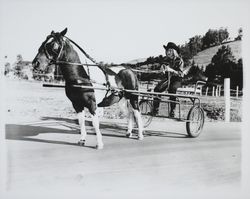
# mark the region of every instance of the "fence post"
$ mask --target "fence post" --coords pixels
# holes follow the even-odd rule
[[[225,107],[225,122],[230,122],[230,78],[225,78],[224,81],[224,91]]]
[[[210,88],[206,87],[206,91],[205,96],[209,95],[208,94],[208,89]]]
[[[221,96],[221,84],[219,87],[219,96]]]
[[[236,98],[238,98],[239,86],[237,86],[236,89]]]
[[[212,96],[214,96],[214,85],[212,88]]]

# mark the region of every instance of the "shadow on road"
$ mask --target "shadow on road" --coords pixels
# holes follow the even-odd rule
[[[12,124],[8,124],[6,125],[5,126],[5,135],[6,139],[11,140],[17,140],[28,141],[46,143],[58,144],[71,145],[77,145],[76,143],[72,143],[60,141],[44,139],[37,138],[34,136],[38,136],[39,134],[50,133],[72,134],[77,134],[77,132],[75,131],[69,130],[65,130],[40,126],[22,125]]]
[[[151,130],[145,130],[144,135],[146,136],[144,137],[151,136],[165,137],[174,138],[188,138],[188,135],[186,134],[172,132],[168,131],[169,132],[163,131],[155,130],[149,129]],[[100,124],[100,128],[103,129],[105,129],[111,131],[117,130],[117,129],[126,131],[127,129],[127,125],[121,122],[111,123],[113,122],[102,122],[101,120]],[[78,120],[76,119],[77,120],[66,118],[48,117],[44,117],[41,119],[45,121],[47,120],[51,121],[52,120],[56,121],[60,121],[68,123],[68,124],[62,124],[61,122],[61,125],[69,126],[69,124],[72,124],[78,125]],[[92,121],[88,120],[85,120],[85,125],[88,126],[92,126]],[[124,137],[124,132],[115,132],[123,135],[122,136],[123,137]],[[113,135],[111,136],[116,137],[121,137],[121,136]],[[137,133],[135,129],[133,133]],[[108,135],[106,134],[106,136],[110,136],[108,133]],[[78,129],[80,128],[78,127],[77,127]],[[103,134],[104,135],[105,137],[105,134]],[[93,132],[92,134],[94,134]]]
[[[6,139],[20,139],[24,137],[27,137],[36,136],[40,134],[47,133],[52,133],[69,134],[76,134],[76,131],[67,130],[52,128],[41,126],[24,125],[12,124],[7,124],[5,127]]]
[[[151,130],[147,131],[147,129],[145,133],[144,132],[145,137],[150,136],[162,137],[171,138],[189,138],[187,134],[178,133],[170,132],[157,131]]]
[[[16,124],[6,124],[5,131],[6,139],[11,140],[18,140],[27,141],[56,144],[71,145],[78,146],[78,143],[71,143],[66,141],[48,140],[35,137],[41,134],[57,133],[60,134],[80,134],[78,123],[77,121],[72,119],[66,118],[48,117],[44,117],[41,122],[33,123],[24,125]],[[103,131],[102,134],[104,136],[119,138],[127,138],[125,134],[127,129],[125,123],[110,123],[100,122],[100,129],[105,129],[105,134]],[[184,134],[170,132],[152,131],[154,130],[147,131],[147,129],[144,133],[145,137],[155,136],[159,137],[178,138],[186,138],[188,135]],[[87,120],[85,122],[87,128],[92,126],[92,122]],[[88,135],[96,135],[93,129],[88,130]],[[58,128],[61,126],[68,127],[68,129],[64,129]],[[93,148],[95,147],[85,146],[88,147]],[[135,134],[138,132],[132,132]]]

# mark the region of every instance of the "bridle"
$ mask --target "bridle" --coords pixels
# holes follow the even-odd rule
[[[63,35],[56,35],[59,33],[51,33],[51,34],[47,36],[47,38],[42,44],[38,52],[38,54],[43,51],[46,57],[49,61],[48,66],[53,65],[63,65],[65,64],[73,66],[85,66],[83,65],[90,66],[94,66],[98,67],[102,70],[105,75],[107,83],[106,85],[110,84],[108,79],[107,70],[110,70],[109,67],[114,66],[122,66],[126,68],[130,68],[131,70],[135,72],[154,73],[160,73],[163,71],[155,70],[150,71],[146,70],[139,70],[131,68],[129,64],[107,64],[106,66],[99,63],[82,49],[78,44],[69,38]],[[85,56],[87,58],[92,62],[95,64],[70,63],[72,62],[70,62],[61,60],[62,59],[63,51],[65,48],[66,44],[66,40],[75,45]],[[49,43],[47,42],[51,39],[54,39],[54,43],[55,42],[59,45],[58,50],[55,51],[52,47],[48,47]],[[98,83],[92,80],[90,80],[94,83]],[[111,73],[115,73],[112,71],[111,69]]]
[[[57,63],[61,58],[63,50],[65,45],[65,41],[64,41],[62,36],[62,41],[61,43],[59,39],[58,39],[56,35],[52,34],[48,36],[46,40],[45,40],[41,46],[41,48],[42,46],[46,57],[49,61],[49,63],[48,65],[58,64]],[[52,37],[59,46],[59,48],[58,46],[59,52],[56,52],[52,47],[51,52],[48,51],[50,51],[48,45],[49,43],[48,42]],[[55,55],[50,55],[53,53]]]

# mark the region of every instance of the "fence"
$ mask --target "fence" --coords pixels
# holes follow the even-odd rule
[[[194,94],[202,96],[206,98],[214,97],[209,100],[210,101],[211,100],[222,101],[225,106],[225,109],[224,116],[226,122],[229,122],[231,116],[234,116],[235,112],[231,112],[233,108],[231,104],[233,102],[239,102],[239,100],[243,99],[241,98],[243,95],[243,91],[239,89],[239,86],[236,86],[236,89],[230,89],[230,78],[229,80],[228,78],[224,80],[224,85],[218,85],[211,87],[206,87],[204,86],[205,82],[201,82],[199,81],[195,84],[191,86],[187,86],[182,88],[180,88],[176,91],[185,94]],[[155,85],[159,82],[155,81],[147,81],[143,82],[141,81],[140,89],[153,91]]]
[[[206,87],[206,89],[201,93],[206,96],[210,96],[217,97],[224,96],[225,91],[224,86],[220,85],[216,86],[210,87]],[[237,85],[235,89],[230,89],[230,95],[231,97],[238,98],[242,96],[243,95],[243,91],[239,89],[239,85],[238,87]]]

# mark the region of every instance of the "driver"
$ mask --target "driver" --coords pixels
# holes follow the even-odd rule
[[[180,50],[178,46],[174,43],[170,42],[166,45],[168,46],[163,45],[164,49],[165,49],[166,57],[165,63],[162,65],[162,69],[165,77],[158,83],[154,89],[154,92],[162,92],[166,90],[168,90],[169,93],[176,94],[177,89],[182,86],[182,79],[184,75],[184,63],[180,55]],[[154,115],[158,114],[159,110],[160,101],[159,97],[154,99],[153,108],[153,113]],[[176,105],[176,103],[171,103],[170,101],[170,111],[169,116],[171,117],[175,117],[174,112]],[[172,101],[176,101],[176,97],[172,96],[169,99]]]

